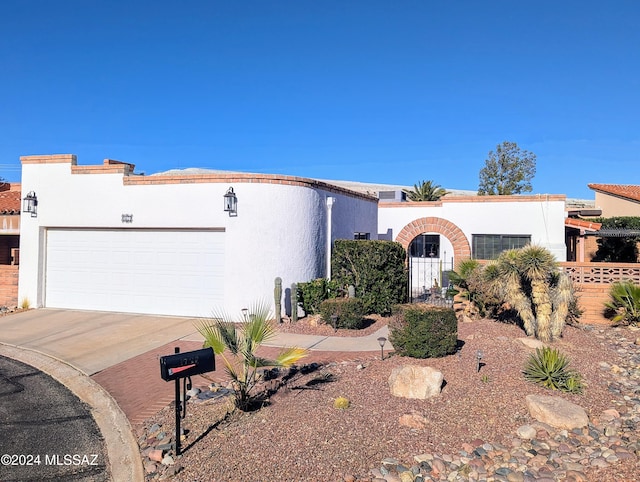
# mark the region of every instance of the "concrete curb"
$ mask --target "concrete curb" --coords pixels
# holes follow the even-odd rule
[[[140,482],[144,481],[142,463],[137,442],[134,437],[128,420],[111,395],[82,371],[68,363],[46,354],[31,349],[0,343],[0,355],[8,357],[29,365],[45,373],[63,384],[79,398],[90,406],[92,415],[98,426],[105,442],[111,479],[117,481],[125,481]]]

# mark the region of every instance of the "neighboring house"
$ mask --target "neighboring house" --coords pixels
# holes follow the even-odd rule
[[[0,265],[17,265],[19,261],[18,256],[20,225],[21,193],[19,183],[8,183],[0,181]]]
[[[640,185],[599,184],[588,184],[589,188],[595,191],[595,207],[601,211],[601,216],[607,218],[625,216],[640,216]]]
[[[74,155],[22,156],[22,192],[33,192],[37,198],[37,212],[35,217],[23,211],[21,224],[19,296],[30,300],[34,306],[193,316],[210,316],[214,308],[223,308],[234,314],[260,298],[272,303],[275,277],[280,277],[287,293],[293,283],[328,275],[328,255],[332,242],[339,238],[353,238],[354,233],[364,233],[375,239],[377,224],[377,198],[313,180],[289,176],[231,173],[174,174],[147,176],[134,174],[134,165],[106,159],[102,165],[79,166]],[[236,213],[224,210],[224,197],[231,190],[237,201]]]
[[[18,279],[19,245],[21,197],[20,183],[12,183],[0,182],[0,307],[15,307],[18,303]]]
[[[590,262],[596,254],[598,248],[597,239],[604,237],[638,236],[636,232],[631,232],[619,229],[611,230],[603,230],[600,224],[589,221],[588,217],[599,217],[606,218],[631,216],[632,217],[640,217],[640,186],[636,185],[601,184],[588,184],[588,187],[595,191],[595,201],[592,208],[584,206],[569,208],[566,222],[567,230],[567,261]]]

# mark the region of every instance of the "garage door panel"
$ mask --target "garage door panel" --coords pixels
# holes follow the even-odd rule
[[[47,234],[46,293],[46,305],[52,307],[191,316],[209,316],[213,308],[223,303],[224,232],[213,231],[129,230],[92,230],[50,229]]]

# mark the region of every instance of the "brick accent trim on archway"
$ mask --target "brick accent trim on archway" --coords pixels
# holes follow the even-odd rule
[[[395,240],[403,245],[407,252],[410,244],[418,235],[429,232],[437,233],[446,237],[452,244],[454,251],[454,259],[458,262],[463,259],[467,259],[471,257],[471,251],[469,242],[461,229],[449,221],[441,218],[433,217],[427,217],[414,220],[403,228],[397,236]]]

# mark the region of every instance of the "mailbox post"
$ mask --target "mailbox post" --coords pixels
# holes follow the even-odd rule
[[[188,386],[191,387],[191,376],[208,372],[215,370],[215,361],[213,349],[209,348],[181,353],[179,347],[175,347],[175,354],[160,357],[160,367],[161,377],[166,381],[175,381],[175,410],[176,434],[175,438],[176,456],[181,454],[181,439],[180,420],[186,416],[186,403],[187,379],[189,379]],[[183,383],[183,399],[181,403],[180,390],[180,379]]]

